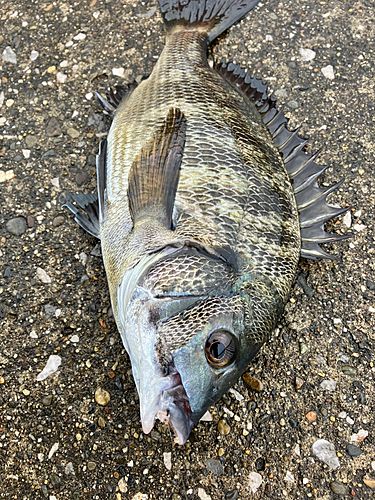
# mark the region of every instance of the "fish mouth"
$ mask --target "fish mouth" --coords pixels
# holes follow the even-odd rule
[[[181,445],[185,444],[189,436],[194,425],[192,418],[192,412],[187,394],[183,386],[180,375],[174,366],[170,365],[167,370],[167,374],[161,376],[155,380],[152,385],[145,389],[146,393],[140,392],[140,398],[141,402],[140,406],[141,412],[142,429],[145,434],[150,433],[154,426],[156,418],[170,427],[175,435],[175,442]]]

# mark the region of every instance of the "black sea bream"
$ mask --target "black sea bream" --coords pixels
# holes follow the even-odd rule
[[[304,152],[306,141],[287,129],[285,116],[275,108],[275,100],[269,96],[265,84],[234,63],[226,62],[209,67],[207,46],[218,36],[257,5],[258,0],[158,0],[166,28],[166,45],[150,76],[128,92],[118,89],[98,98],[113,120],[107,139],[102,142],[97,162],[97,195],[71,195],[67,205],[81,226],[100,240],[115,319],[130,360],[140,400],[140,413],[144,432],[150,432],[157,418],[169,424],[176,434],[177,442],[183,444],[201,417],[237,380],[274,329],[291,289],[300,257],[315,259],[328,256],[319,244],[343,238],[324,232],[324,222],[346,211],[328,206],[325,199],[338,185],[325,190],[318,186],[317,179],[325,168],[315,163],[316,155]]]

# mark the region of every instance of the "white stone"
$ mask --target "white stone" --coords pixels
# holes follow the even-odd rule
[[[203,488],[198,488],[198,497],[202,500],[211,500],[211,496],[207,494]]]
[[[287,482],[294,482],[295,480],[294,475],[289,471],[287,471],[285,475],[284,480]]]
[[[114,68],[112,69],[112,73],[114,76],[123,77],[124,77],[125,71],[123,67],[117,67],[119,68]]]
[[[78,335],[74,335],[70,338],[70,342],[74,343],[78,343],[79,341],[79,337]]]
[[[172,455],[171,452],[164,452],[163,455],[163,459],[165,467],[170,471],[172,467],[172,463],[171,458]]]
[[[307,62],[312,61],[316,56],[316,52],[310,49],[308,49],[300,48],[299,51],[302,61]]]
[[[31,61],[35,61],[39,56],[39,52],[35,50],[32,50],[30,54],[30,59]]]
[[[62,360],[60,356],[56,355],[50,355],[45,366],[41,372],[37,375],[36,380],[38,381],[42,381],[57,371],[61,364]]]
[[[17,58],[16,54],[13,49],[9,46],[7,46],[3,51],[2,56],[2,60],[5,62],[12,64],[17,64]]]
[[[324,463],[329,466],[330,469],[334,470],[340,467],[340,463],[336,453],[334,445],[330,442],[324,439],[317,439],[312,446],[312,452],[314,456]]]
[[[210,422],[214,420],[213,419],[212,415],[209,411],[205,411],[207,412],[201,417],[200,421],[206,422]]]
[[[44,283],[49,284],[53,281],[52,280],[45,270],[39,267],[38,267],[36,271],[36,274],[39,280]]]
[[[25,159],[29,159],[30,157],[31,151],[27,149],[22,149],[22,152]]]
[[[60,189],[60,187],[59,178],[57,177],[52,179],[51,178],[51,183],[56,189]]]
[[[349,210],[345,215],[342,220],[344,225],[349,228],[351,227],[352,223],[352,218],[351,213]]]
[[[56,78],[57,82],[62,84],[66,82],[67,78],[67,75],[61,72],[57,72],[56,74]]]
[[[333,391],[337,390],[336,389],[337,384],[335,380],[331,379],[325,379],[327,380],[323,380],[320,384],[320,386],[323,390],[332,392]]]
[[[0,94],[0,108],[1,108],[4,102],[5,96],[3,91],[1,91]]]
[[[51,459],[54,454],[55,454],[59,447],[59,443],[57,442],[55,442],[52,446],[48,454],[48,459]]]
[[[252,493],[256,493],[262,483],[263,479],[261,475],[257,472],[254,472],[254,471],[249,474],[249,486]]]
[[[367,430],[364,429],[360,429],[359,431],[351,436],[350,441],[356,443],[361,443],[367,438],[368,434],[369,434]]]
[[[357,232],[363,231],[367,227],[363,224],[358,224],[358,223],[353,225],[353,229]]]
[[[72,38],[77,41],[81,41],[85,39],[86,38],[86,34],[81,32],[82,33],[79,33],[75,36]]]
[[[324,77],[328,79],[332,80],[335,78],[333,66],[332,65],[328,65],[320,69]]]
[[[2,183],[12,179],[15,177],[14,171],[12,170],[5,171],[1,170],[0,171],[0,183]]]

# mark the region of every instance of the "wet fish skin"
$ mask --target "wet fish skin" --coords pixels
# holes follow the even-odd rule
[[[327,257],[318,243],[342,239],[323,230],[324,222],[344,211],[328,206],[324,197],[336,187],[322,190],[315,181],[324,169],[314,163],[315,156],[303,152],[305,141],[286,128],[284,115],[275,109],[273,101],[263,94],[265,86],[232,63],[210,68],[206,49],[212,40],[253,8],[259,0],[158,0],[167,29],[166,45],[150,76],[121,99],[112,93],[111,103],[99,98],[106,110],[114,113],[111,129],[98,157],[98,221],[91,198],[75,197],[76,203],[87,215],[85,219],[71,203],[68,207],[82,227],[101,239],[102,252],[115,319],[130,360],[139,396],[143,430],[150,433],[156,418],[172,426],[179,443],[183,444],[205,411],[233,385],[270,335],[280,316],[294,280],[303,242],[302,254],[310,258]]]
[[[106,173],[106,201],[100,227],[102,250],[116,320],[130,356],[141,401],[141,415],[145,420],[151,392],[160,398],[160,381],[172,366],[179,374],[190,405],[190,417],[194,425],[210,405],[216,401],[237,379],[270,334],[281,311],[294,278],[300,252],[300,235],[297,209],[292,188],[280,155],[254,106],[209,66],[207,58],[207,33],[200,30],[186,31],[181,28],[168,33],[165,47],[149,78],[141,83],[117,108],[108,137]],[[150,230],[143,240],[137,235],[137,256],[129,243],[135,233],[128,200],[129,178],[135,159],[144,146],[155,137],[172,108],[180,109],[187,121],[185,146],[175,201],[173,229],[158,230],[151,216],[148,221]],[[230,330],[239,341],[236,362],[226,369],[213,370],[207,362],[204,349],[207,338],[214,329]],[[146,430],[150,429],[158,413],[152,414],[157,405],[154,400]],[[180,249],[163,257],[156,249],[174,247]],[[154,260],[151,265],[141,263],[151,252]],[[134,284],[126,291],[126,300],[121,292],[124,283]],[[180,268],[181,258],[185,260],[185,271]],[[153,380],[158,380],[154,391],[150,389]],[[134,272],[134,262],[138,262],[139,272]],[[139,345],[147,346],[147,350],[139,351]],[[218,276],[213,285],[211,276]]]

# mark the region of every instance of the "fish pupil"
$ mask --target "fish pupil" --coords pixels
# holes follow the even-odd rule
[[[211,346],[211,354],[214,358],[218,359],[222,359],[225,354],[226,348],[226,347],[222,342],[216,341]]]

